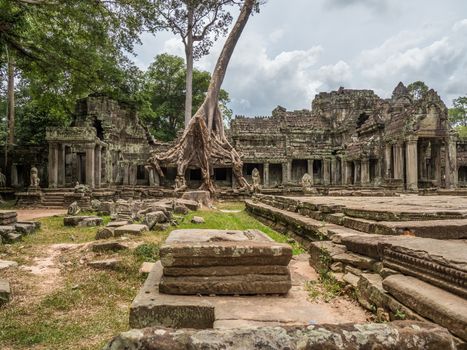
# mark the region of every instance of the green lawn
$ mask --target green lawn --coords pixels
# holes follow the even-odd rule
[[[136,249],[115,253],[92,253],[81,245],[69,250],[61,251],[55,260],[61,272],[55,277],[34,275],[21,269],[0,272],[0,278],[9,279],[13,293],[13,300],[8,304],[0,308],[0,349],[100,349],[113,335],[128,329],[129,306],[145,278],[138,272],[143,261],[154,261],[158,259],[158,245],[165,240],[171,230],[195,228],[240,230],[253,229],[260,229],[278,242],[287,242],[288,238],[268,228],[247,214],[242,203],[218,203],[216,209],[192,212],[182,219],[178,227],[173,227],[163,232],[149,232],[139,237],[131,237],[127,242],[140,245]],[[63,226],[63,217],[41,218],[42,227],[40,231],[10,246],[0,246],[0,259],[15,260],[22,264],[32,265],[50,254],[51,244],[73,244],[93,241],[97,228],[71,228]],[[89,268],[82,259],[101,259],[110,257],[118,257],[122,259],[121,267],[115,271],[99,271]],[[191,219],[194,215],[203,217],[207,223],[200,225],[191,224]],[[298,245],[293,245],[295,255],[302,251]],[[241,210],[241,212],[223,212],[219,210]]]

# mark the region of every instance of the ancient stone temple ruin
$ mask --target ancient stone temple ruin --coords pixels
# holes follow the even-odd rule
[[[242,155],[244,177],[258,190],[274,193],[301,191],[304,175],[308,186],[325,192],[332,188],[376,188],[401,191],[451,189],[467,185],[467,140],[460,140],[449,126],[447,108],[436,92],[430,89],[421,99],[413,99],[404,85],[400,82],[389,99],[382,99],[370,90],[353,90],[341,88],[336,91],[319,93],[314,99],[310,110],[290,112],[278,106],[269,117],[237,117],[232,123],[228,136],[232,144]],[[114,101],[103,95],[96,94],[78,101],[71,125],[65,128],[47,128],[47,144],[42,147],[13,149],[9,158],[4,191],[17,192],[28,188],[31,168],[37,168],[41,188],[56,189],[74,188],[77,184],[86,185],[92,190],[103,188],[109,191],[117,189],[171,189],[175,184],[176,164],[166,164],[161,178],[147,163],[151,150],[165,151],[174,144],[155,141],[138,117],[135,107],[130,104]],[[212,177],[221,194],[234,193],[236,187],[230,164],[215,164]],[[201,169],[187,169],[186,178],[189,189],[197,188],[201,182]]]
[[[463,157],[458,159],[457,153],[464,153],[463,142],[458,142],[455,134],[450,131],[447,108],[435,91],[431,90],[420,100],[412,99],[406,87],[401,82],[394,91],[390,99],[382,99],[370,90],[352,90],[341,88],[337,91],[318,94],[312,103],[312,109],[292,112],[280,107],[274,110],[271,117],[246,118],[241,116],[233,121],[231,132],[234,146],[243,153],[246,175],[251,177],[252,170],[257,168],[262,175],[264,187],[275,187],[283,185],[299,184],[305,172],[311,176],[315,185],[326,186],[381,186],[415,191],[421,188],[450,188],[458,186],[458,174],[464,179],[465,166]]]

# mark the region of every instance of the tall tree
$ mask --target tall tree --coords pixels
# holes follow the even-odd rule
[[[419,100],[428,92],[429,88],[423,81],[415,81],[407,86],[407,88],[410,94],[414,100]]]
[[[15,60],[17,79],[21,80],[23,87],[22,103],[28,100],[25,96],[29,96],[30,105],[26,108],[16,108],[18,113],[26,111],[33,113],[31,106],[36,110],[38,116],[44,116],[41,125],[47,124],[47,116],[56,116],[61,109],[63,119],[72,112],[75,99],[96,91],[108,91],[125,90],[123,81],[132,76],[128,71],[134,71],[123,52],[132,52],[133,44],[139,40],[139,35],[143,27],[144,6],[148,6],[148,0],[134,0],[130,2],[123,0],[103,1],[87,0],[70,2],[65,0],[11,0],[0,2],[0,60],[4,61],[6,57],[3,53],[7,50]],[[29,88],[24,88],[24,82],[29,82]]]
[[[250,188],[242,173],[243,163],[240,156],[227,139],[225,135],[221,112],[218,104],[220,92],[227,68],[237,43],[252,13],[260,5],[256,0],[244,0],[239,16],[226,41],[216,64],[205,99],[203,103],[190,121],[177,145],[163,154],[152,152],[148,165],[154,168],[160,176],[164,176],[160,163],[177,163],[176,191],[182,191],[186,189],[185,172],[188,167],[195,167],[201,170],[203,182],[201,188],[215,194],[215,188],[211,178],[213,174],[213,165],[219,162],[231,162],[233,174],[240,188]]]
[[[177,56],[166,54],[162,54],[155,57],[154,61],[148,68],[144,75],[144,83],[139,96],[140,105],[142,106],[140,115],[147,124],[152,134],[158,139],[165,141],[170,141],[174,139],[178,131],[184,128],[184,112],[186,69],[183,58]],[[197,110],[203,101],[212,75],[208,72],[195,69],[193,71],[193,107]],[[220,100],[220,104],[223,109],[231,113],[227,105],[230,102],[228,93],[221,89]]]
[[[467,127],[467,96],[461,96],[453,100],[453,108],[449,108],[449,119],[452,126],[455,127],[461,126],[462,127]]]
[[[221,36],[226,34],[233,18],[229,11],[227,10],[228,6],[240,3],[240,0],[154,0],[155,5],[154,8],[152,29],[155,31],[163,29],[172,31],[176,35],[180,36],[185,49],[186,67],[187,72],[186,77],[185,116],[185,126],[187,126],[192,116],[193,107],[192,102],[193,93],[192,88],[194,60],[208,54],[213,42]]]

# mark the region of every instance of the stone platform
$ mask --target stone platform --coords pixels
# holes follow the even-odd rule
[[[316,280],[317,276],[314,271],[309,265],[307,255],[300,255],[292,259],[289,268],[291,272],[292,288],[286,296],[189,296],[164,294],[159,292],[159,286],[162,275],[162,266],[159,261],[150,273],[144,285],[131,305],[130,314],[130,328],[143,328],[151,326],[161,326],[175,328],[226,328],[285,325],[307,325],[311,323],[333,323],[360,322],[366,319],[366,313],[358,307],[346,300],[342,300],[338,306],[325,303],[312,303],[307,300],[308,294],[304,287],[305,281]]]
[[[244,295],[267,294],[286,294],[291,287],[290,274],[287,267],[292,256],[292,250],[289,245],[276,243],[261,231],[255,230],[240,231],[206,230],[176,230],[171,233],[160,250],[161,261],[163,268],[163,274],[159,286],[160,291],[167,294],[190,295]]]

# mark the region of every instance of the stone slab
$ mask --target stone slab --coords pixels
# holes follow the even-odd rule
[[[210,192],[208,191],[188,191],[184,193],[183,194],[181,198],[185,200],[190,200],[199,203],[205,207],[210,207],[211,205],[211,199]]]
[[[103,223],[103,219],[99,217],[88,217],[78,222],[77,226],[80,227],[94,227],[101,226]]]
[[[248,230],[244,231],[236,230],[227,230],[205,229],[184,229],[180,230],[175,230],[171,232],[165,242],[167,244],[189,242],[199,242],[197,243],[210,242],[231,241],[238,242],[254,241],[263,242],[274,242],[271,238],[264,233],[258,230]]]
[[[189,296],[164,294],[159,292],[159,283],[162,276],[162,265],[158,261],[130,307],[130,328],[142,328],[152,326],[162,326],[174,328],[232,328],[241,323],[251,328],[251,325],[262,326],[274,324],[281,325],[307,325],[311,323],[342,323],[364,318],[364,313],[360,310],[348,313],[336,311],[334,306],[324,303],[311,303],[308,299],[309,295],[304,286],[305,282],[316,278],[316,273],[308,264],[306,255],[293,257],[289,267],[292,279],[292,288],[286,296],[250,296],[246,297],[226,296]]]
[[[102,270],[110,269],[110,270],[118,268],[120,264],[120,259],[112,258],[111,259],[97,260],[88,262],[88,265],[93,268],[98,269],[104,269]]]
[[[99,252],[114,251],[128,250],[129,248],[128,246],[120,242],[116,241],[108,241],[104,242],[94,243],[91,246],[91,250],[95,252]]]
[[[112,221],[110,222],[105,226],[108,227],[114,228],[123,226],[131,224],[127,221]]]
[[[119,236],[127,234],[130,235],[140,235],[145,232],[148,231],[148,227],[146,225],[136,224],[128,224],[130,225],[126,225],[115,228],[114,232],[115,236]]]
[[[83,221],[89,219],[98,219],[102,220],[101,218],[93,216],[68,216],[64,217],[64,226],[77,226]]]
[[[0,260],[0,271],[5,269],[17,267],[18,265],[18,263],[14,261],[12,261]]]
[[[245,242],[231,241],[227,242],[223,241],[215,242],[201,243],[197,242],[177,243],[166,244],[160,247],[160,253],[161,261],[164,267],[197,267],[245,265],[249,266],[262,265],[274,265],[287,266],[292,256],[292,249],[289,245],[271,242],[243,241]]]
[[[268,275],[288,275],[289,271],[287,266],[263,265],[265,266],[226,266],[204,267],[190,268],[192,267],[164,267],[164,275],[173,277],[190,276],[208,277],[215,276],[237,276],[253,274]]]
[[[161,293],[182,295],[247,295],[270,294],[287,294],[291,287],[291,280],[289,274],[275,275],[247,274],[249,275],[219,276],[192,276],[174,277],[163,275],[159,285],[159,290]]]
[[[413,277],[401,275],[392,275],[383,280],[383,288],[399,301],[422,316],[446,328],[464,341],[467,341],[467,300],[458,296],[431,285]]]
[[[163,328],[151,328],[140,330],[132,330],[122,333],[114,338],[105,346],[103,350],[113,350],[148,349],[166,350],[189,349],[193,350],[222,349],[236,350],[297,349],[387,349],[410,350],[414,349],[435,350],[456,350],[451,334],[446,330],[433,324],[410,321],[400,321],[389,323],[376,323],[356,324],[292,326],[246,327],[230,329],[198,330],[190,329],[174,330]]]
[[[0,305],[2,305],[8,303],[10,300],[11,291],[9,282],[5,280],[0,279]]]

